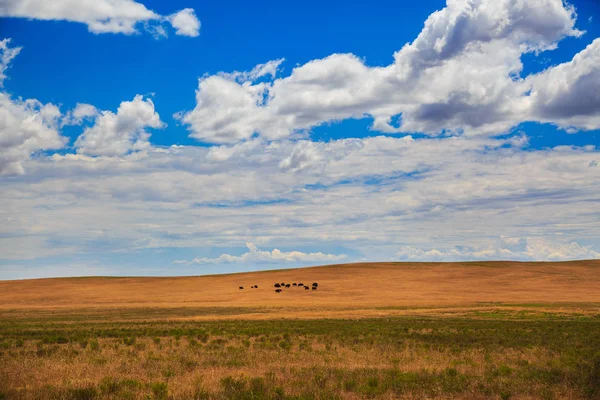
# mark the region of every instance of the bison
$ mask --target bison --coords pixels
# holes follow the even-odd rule
[[[317,290],[317,286],[313,286],[312,289],[313,290]]]
[[[308,286],[304,286],[305,291],[306,290],[309,290],[309,287]]]
[[[240,291],[241,290],[245,288],[242,286],[239,287]]]
[[[318,283],[315,282],[311,285],[314,287],[318,287]]]
[[[297,283],[293,283],[292,286],[297,286]]]
[[[278,288],[282,286],[278,283],[277,283],[273,286],[276,288]]]
[[[281,289],[277,289],[276,288],[275,293],[279,293],[283,291]]]
[[[292,285],[289,284],[286,284],[285,287],[288,288]]]

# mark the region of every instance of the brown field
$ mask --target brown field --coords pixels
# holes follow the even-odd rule
[[[239,318],[279,318],[284,308],[286,318],[371,316],[411,312],[431,312],[431,310],[476,307],[496,307],[503,305],[535,304],[554,308],[569,307],[587,303],[600,303],[600,260],[551,263],[486,262],[452,263],[367,263],[196,277],[64,278],[15,281],[0,281],[0,312],[11,310],[79,310],[164,308],[177,310],[198,308],[205,309],[196,315],[192,312],[185,313],[188,318]],[[277,294],[272,286],[276,282],[320,283],[317,291],[306,291],[293,287]],[[225,316],[221,310],[225,308],[229,309]],[[174,311],[173,317],[178,317],[179,312]],[[249,289],[256,284],[259,289]]]
[[[0,281],[0,399],[54,399],[58,400],[131,399],[181,400],[194,399],[282,400],[337,399],[600,399],[600,260],[557,263],[479,262],[467,263],[368,263],[211,276],[163,278],[71,278]],[[279,294],[274,292],[274,282],[320,284],[315,292],[292,287]]]

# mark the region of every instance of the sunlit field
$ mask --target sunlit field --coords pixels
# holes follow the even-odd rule
[[[360,399],[364,398],[527,399],[600,399],[600,262],[558,263],[365,264],[189,278],[79,278],[0,282],[0,399]],[[274,283],[291,284],[275,294]],[[319,288],[306,290],[292,283],[312,286],[313,281]]]

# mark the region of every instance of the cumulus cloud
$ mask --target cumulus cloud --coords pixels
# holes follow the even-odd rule
[[[196,16],[194,10],[190,8],[187,8],[182,10],[167,17],[171,24],[176,30],[176,34],[186,36],[195,37],[199,36],[200,22]]]
[[[572,127],[587,130],[598,129],[600,125],[600,39],[596,39],[585,49],[576,55],[572,61],[550,68],[543,72],[528,79],[532,89],[529,100],[534,114],[538,120],[554,123],[563,128],[567,129]]]
[[[11,61],[18,55],[21,50],[21,47],[9,47],[11,39],[10,38],[6,38],[0,41],[0,88],[2,88],[4,80],[8,77],[5,74],[6,69],[8,68]]]
[[[79,125],[83,123],[85,119],[90,119],[94,117],[99,113],[96,107],[92,105],[83,103],[77,103],[75,109],[69,110],[63,119],[62,124],[65,125]]]
[[[34,99],[14,99],[8,94],[0,91],[0,174],[24,174],[23,164],[32,154],[43,150],[60,149],[66,144],[67,139],[61,136],[58,130],[61,114],[57,106],[50,103],[44,104]],[[6,77],[4,73],[13,58],[20,52],[21,48],[9,46],[10,39],[5,39],[0,42],[0,86]]]
[[[540,261],[559,261],[585,259],[600,259],[600,252],[593,250],[591,246],[583,246],[576,242],[572,242],[542,238],[502,238],[494,245],[476,248],[462,246],[446,250],[430,249],[424,249],[407,246],[402,247],[396,254],[397,258],[403,261],[454,261],[477,260],[517,260]]]
[[[90,32],[98,34],[103,33],[113,33],[132,34],[137,33],[139,24],[159,24],[165,21],[172,24],[178,35],[197,36],[200,24],[192,9],[187,8],[167,17],[162,16],[147,8],[142,4],[133,0],[55,0],[51,1],[41,0],[5,0],[0,3],[0,17],[12,17],[42,20],[62,20],[82,23],[87,25]],[[148,25],[148,30],[153,31],[152,26]]]
[[[251,243],[246,244],[249,251],[239,256],[224,254],[216,258],[195,258],[189,261],[185,260],[176,260],[172,263],[189,265],[194,264],[213,264],[236,263],[268,263],[291,262],[335,262],[345,259],[347,256],[343,254],[341,255],[326,254],[321,252],[311,253],[306,253],[298,251],[285,252],[275,249],[271,251],[261,250]]]
[[[110,111],[103,111],[98,113],[87,105],[79,105],[73,112],[73,118],[77,119],[83,116],[90,116],[97,115],[92,126],[86,128],[81,136],[76,140],[75,145],[78,153],[95,156],[115,156],[124,155],[132,151],[147,150],[150,146],[149,139],[150,135],[145,128],[161,128],[165,126],[155,109],[151,99],[145,99],[140,95],[136,95],[132,101],[125,101],[120,104],[116,114]]]
[[[336,54],[298,66],[286,77],[258,80],[254,71],[261,70],[262,64],[249,72],[221,73],[200,78],[196,95],[196,108],[178,115],[188,126],[192,137],[210,143],[233,143],[259,135],[269,141],[295,136],[323,123],[351,118],[373,118],[372,129],[384,132],[422,132],[434,135],[444,132],[465,132],[471,135],[490,135],[503,133],[522,121],[541,121],[562,124],[562,120],[579,111],[561,110],[568,115],[553,115],[531,101],[529,94],[533,92],[541,99],[554,68],[536,77],[522,78],[521,56],[526,53],[552,50],[563,37],[578,37],[583,33],[575,28],[576,16],[574,8],[561,0],[536,0],[526,1],[448,0],[445,8],[430,15],[418,37],[394,54],[394,62],[386,67],[370,67],[360,58],[351,54]],[[575,68],[584,79],[594,80],[594,49],[588,49],[574,59],[575,66],[557,66],[556,74],[569,75],[567,70]],[[597,107],[589,106],[593,111],[569,122],[585,130],[597,126]],[[575,76],[563,80],[563,91],[579,92],[582,80]],[[279,66],[281,59],[272,62]],[[597,92],[590,88],[590,95]]]
[[[23,164],[33,153],[43,150],[60,149],[66,144],[67,139],[61,136],[58,130],[58,125],[61,114],[58,108],[50,103],[44,104],[34,99],[23,100],[19,99],[12,99],[5,93],[0,92],[0,174],[24,174]]]

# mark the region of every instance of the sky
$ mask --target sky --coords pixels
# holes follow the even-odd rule
[[[196,275],[366,261],[567,260],[600,258],[600,3],[595,0],[541,0],[307,1],[297,5],[268,0],[261,3],[128,0],[0,0],[0,279],[98,275]]]

